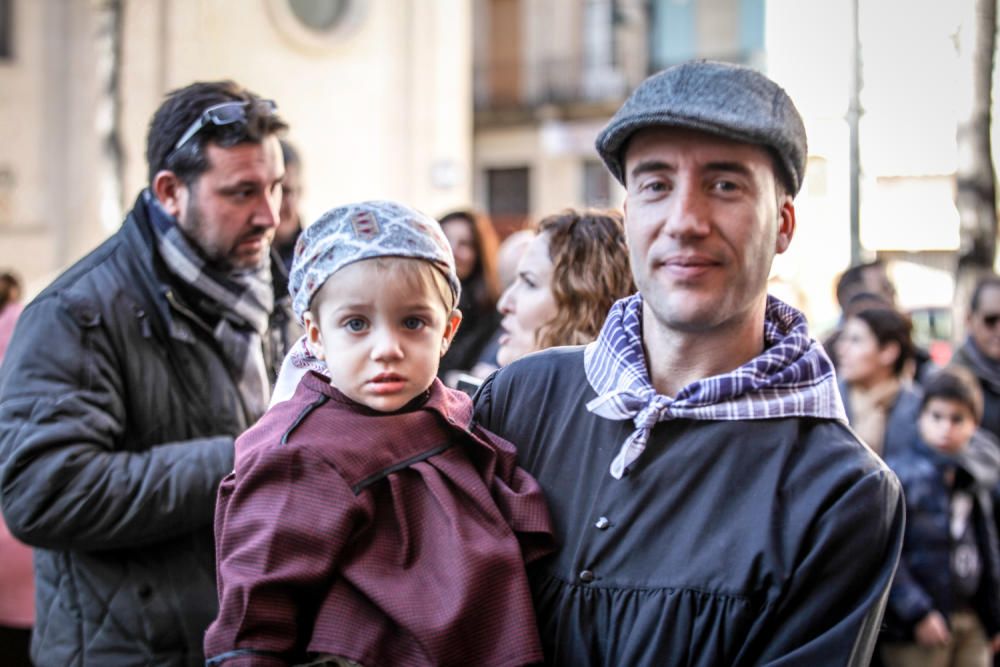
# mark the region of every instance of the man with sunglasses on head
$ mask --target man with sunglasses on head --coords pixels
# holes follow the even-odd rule
[[[1000,438],[1000,276],[991,274],[979,279],[973,290],[966,322],[968,337],[962,346],[956,351],[953,361],[967,367],[978,379],[982,389],[984,402],[982,428]]]
[[[36,549],[37,616],[31,655],[38,666],[201,665],[203,633],[217,610],[212,523],[217,484],[233,468],[233,439],[265,412],[272,383],[294,332],[283,264],[269,249],[279,216],[284,168],[278,134],[286,129],[273,104],[232,82],[196,83],[169,94],[151,120],[146,149],[149,181],[119,231],[62,275],[25,309],[0,371],[0,485],[4,516],[13,534]]]

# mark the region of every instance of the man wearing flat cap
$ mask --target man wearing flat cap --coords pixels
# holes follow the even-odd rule
[[[663,71],[642,83],[597,137],[597,151],[626,190],[626,230],[638,293],[613,305],[598,340],[588,346],[552,349],[517,361],[488,379],[477,394],[477,417],[483,425],[517,444],[521,463],[540,481],[549,500],[561,552],[533,567],[532,582],[547,663],[559,665],[867,665],[870,659],[902,542],[903,504],[897,479],[847,427],[830,360],[808,333],[803,314],[765,293],[773,256],[788,249],[797,226],[793,199],[802,184],[807,155],[804,123],[781,87],[752,69],[720,63],[691,62]]]

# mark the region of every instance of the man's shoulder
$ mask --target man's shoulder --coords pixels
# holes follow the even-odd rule
[[[512,385],[522,385],[540,387],[539,383],[558,381],[565,382],[577,378],[582,382],[586,382],[584,363],[584,346],[567,346],[551,348],[530,354],[512,363],[495,374],[493,380],[494,386],[505,387]]]
[[[796,418],[799,423],[797,449],[798,470],[804,480],[823,477],[845,481],[857,481],[863,478],[881,478],[888,487],[898,488],[898,481],[889,466],[845,424],[837,420],[801,417]]]
[[[35,302],[43,303],[52,299],[60,300],[68,304],[89,303],[95,304],[109,299],[114,293],[135,280],[136,276],[129,276],[127,271],[123,271],[116,260],[128,250],[124,237],[123,230],[119,230],[86,255],[65,270],[36,297]]]

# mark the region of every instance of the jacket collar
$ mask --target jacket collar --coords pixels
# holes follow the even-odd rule
[[[150,303],[154,304],[158,317],[154,320],[166,323],[170,336],[181,341],[191,342],[193,338],[188,320],[198,320],[197,315],[178,298],[171,273],[166,269],[156,249],[155,235],[144,195],[145,190],[138,195],[120,230],[123,238],[136,260],[134,264],[140,276],[143,289],[147,291]],[[275,312],[285,310],[290,318],[290,297],[288,293],[288,274],[274,247],[270,250],[271,260],[271,275],[274,287],[275,301]],[[174,316],[183,312],[182,320]]]

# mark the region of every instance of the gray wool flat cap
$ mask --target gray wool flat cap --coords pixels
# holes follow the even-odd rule
[[[774,82],[756,70],[744,66],[710,61],[692,61],[669,68],[647,78],[630,96],[597,137],[596,149],[615,178],[624,185],[624,151],[632,134],[644,128],[667,126],[696,129],[736,140],[765,146],[773,152],[784,174],[785,184],[794,196],[800,190],[806,166],[807,144],[803,121],[788,94]]]

